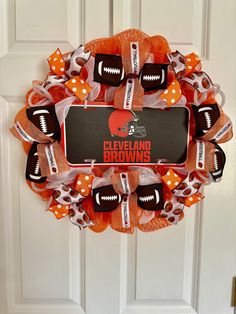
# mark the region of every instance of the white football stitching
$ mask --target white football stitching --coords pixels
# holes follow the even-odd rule
[[[34,172],[35,174],[39,174],[39,159],[36,164]]]
[[[37,160],[37,162],[35,166],[34,173],[34,174],[38,174],[39,172],[39,160]],[[35,151],[34,156],[38,156],[38,153],[36,152]],[[40,178],[39,176],[38,178]]]
[[[219,165],[217,157],[217,154],[216,153],[220,151],[218,150],[217,149],[214,155],[214,170],[217,171],[219,170]]]
[[[143,78],[143,80],[148,81],[152,81],[159,80],[160,79],[160,75],[144,75]]]
[[[145,196],[141,197],[140,195],[139,200],[142,202],[146,202],[150,201],[154,199],[154,195],[148,195],[150,196]]]
[[[142,202],[146,202],[150,201],[154,199],[154,195],[151,195],[142,197],[140,195],[139,200]],[[155,190],[156,204],[158,203],[160,199],[159,198],[159,193],[155,188],[154,192]]]
[[[45,117],[42,115],[40,115],[39,118],[40,126],[43,133],[47,133],[47,126]]]
[[[113,195],[109,196],[101,196],[101,200],[108,201],[112,201],[116,200],[118,196],[116,195]]]
[[[120,69],[111,67],[104,67],[104,72],[111,74],[120,74]]]
[[[209,113],[210,112],[204,112],[205,120],[206,118],[207,128],[210,129],[212,124],[211,121],[211,117]]]

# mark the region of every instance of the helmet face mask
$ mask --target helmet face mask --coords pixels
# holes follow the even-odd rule
[[[137,122],[137,120],[132,120],[134,121],[130,121],[128,124],[129,135],[131,135],[137,138],[142,138],[146,137],[146,131],[145,126],[139,126]]]

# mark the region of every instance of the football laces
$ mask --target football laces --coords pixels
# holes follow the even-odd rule
[[[34,171],[34,174],[39,174],[39,160],[37,160]],[[38,155],[37,151],[34,155],[34,156],[38,156]]]
[[[104,67],[104,72],[111,74],[120,74],[120,69],[116,68],[108,67]]]
[[[45,117],[42,115],[39,116],[39,121],[41,129],[43,133],[47,133],[47,126]]]
[[[35,174],[39,174],[39,160],[38,160],[35,166],[34,174],[35,172]]]
[[[216,172],[219,168],[219,165],[217,157],[217,155],[215,152],[214,159],[214,169]]]
[[[108,201],[112,201],[117,200],[118,196],[119,195],[112,195],[108,196],[101,196],[101,200]]]
[[[141,202],[147,202],[153,200],[154,200],[154,195],[149,195],[151,196],[140,196],[139,199]]]
[[[149,81],[153,81],[158,80],[160,79],[160,75],[144,75],[143,78],[143,80]]]
[[[207,128],[210,129],[211,127],[211,118],[209,112],[204,112],[204,115],[206,120]]]

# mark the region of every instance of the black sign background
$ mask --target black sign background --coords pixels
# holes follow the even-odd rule
[[[83,165],[88,164],[84,159],[96,159],[96,163],[103,163],[103,141],[151,141],[151,163],[156,163],[158,159],[167,159],[169,164],[180,164],[185,162],[187,152],[188,130],[189,111],[185,108],[181,107],[177,107],[164,110],[145,108],[142,112],[138,112],[139,119],[138,124],[141,126],[145,126],[147,134],[145,138],[140,139],[130,136],[123,138],[111,136],[108,125],[108,119],[114,107],[89,107],[85,110],[83,106],[71,106],[65,121],[65,151],[68,162],[72,165]]]

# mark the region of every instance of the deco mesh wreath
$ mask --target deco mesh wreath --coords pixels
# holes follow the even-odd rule
[[[195,52],[184,56],[179,51],[171,52],[166,39],[159,35],[150,37],[141,31],[132,29],[108,38],[97,39],[81,46],[72,52],[62,54],[58,48],[48,59],[49,73],[44,81],[33,81],[32,89],[27,93],[25,106],[17,113],[11,133],[23,142],[23,148],[28,156],[26,170],[26,180],[31,189],[47,201],[47,210],[51,212],[59,219],[66,217],[81,229],[87,227],[96,232],[101,232],[109,226],[119,232],[132,233],[136,227],[144,232],[152,231],[175,224],[184,217],[184,207],[197,203],[204,197],[200,191],[200,186],[221,180],[226,159],[220,144],[232,139],[232,123],[216,100],[217,93],[221,93],[219,88],[201,68],[201,63]],[[139,125],[143,118],[147,125]]]

